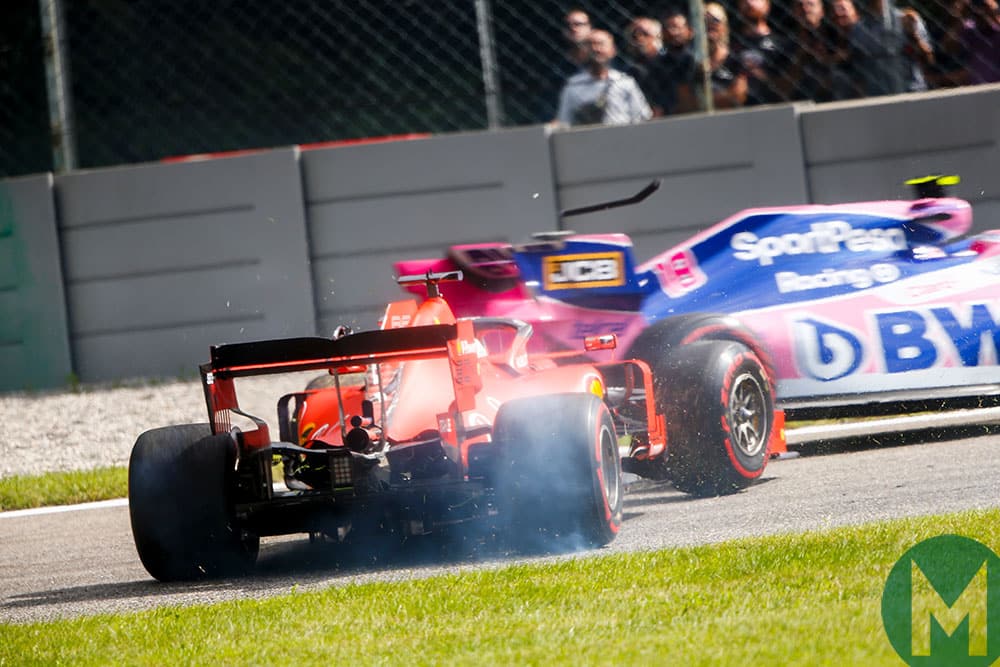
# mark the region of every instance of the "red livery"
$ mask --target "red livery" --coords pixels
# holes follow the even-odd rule
[[[569,540],[596,547],[612,541],[622,525],[623,470],[655,479],[670,479],[678,489],[699,495],[729,493],[746,487],[762,473],[769,454],[783,447],[782,413],[774,411],[774,377],[767,364],[722,321],[713,324],[730,335],[707,335],[683,345],[655,369],[637,359],[614,360],[617,337],[612,333],[590,335],[579,350],[529,354],[532,325],[517,320],[481,317],[457,318],[438,290],[438,283],[461,280],[460,271],[399,278],[402,285],[424,284],[427,299],[389,304],[380,330],[353,333],[343,330],[332,338],[296,338],[216,346],[201,369],[209,423],[165,427],[142,433],[134,446],[129,469],[129,505],[136,548],[148,572],[161,581],[240,572],[254,564],[261,536],[302,533],[361,549],[464,526],[484,527],[483,535],[502,535],[516,546]],[[235,381],[243,376],[323,370],[325,374],[304,390],[277,398],[277,439],[264,420],[240,409]]]

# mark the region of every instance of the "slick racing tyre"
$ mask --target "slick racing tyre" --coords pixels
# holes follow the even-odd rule
[[[654,374],[661,379],[656,388],[658,405],[664,410],[667,428],[668,451],[666,462],[671,482],[678,490],[698,496],[709,496],[733,493],[747,487],[762,474],[767,462],[767,448],[773,424],[773,398],[767,372],[758,357],[744,344],[730,341],[704,341],[685,345],[670,356],[667,361],[654,368]]]
[[[619,532],[623,511],[623,487],[617,439],[610,411],[600,399],[590,394],[561,394],[520,399],[503,404],[496,416],[494,435],[501,454],[497,480],[497,499],[505,530],[518,547],[529,549],[574,546],[597,547],[610,543]]]
[[[664,396],[663,385],[672,387],[678,385],[666,369],[672,359],[678,355],[685,354],[684,347],[700,341],[732,341],[741,343],[751,350],[761,364],[769,383],[767,389],[772,398],[774,393],[772,365],[769,356],[751,331],[732,316],[715,313],[692,313],[670,317],[659,321],[642,331],[629,348],[625,358],[636,358],[647,362],[654,373],[654,383],[657,395]],[[668,456],[662,456],[651,460],[635,461],[630,459],[628,470],[648,479],[663,480],[672,478]],[[667,406],[661,401],[657,405],[659,411],[664,411]],[[672,423],[668,416],[667,423],[669,437]]]
[[[154,429],[140,434],[131,453],[128,476],[129,509],[133,536],[140,559],[150,574],[160,581],[188,580],[246,573],[255,563],[260,538],[244,535],[235,523],[231,498],[236,445],[229,434],[211,435],[208,424],[193,424]]]

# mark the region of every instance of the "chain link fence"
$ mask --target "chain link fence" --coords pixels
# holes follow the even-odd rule
[[[564,16],[573,6],[585,11],[594,27],[610,30],[617,40],[620,68],[629,66],[632,18],[646,15],[666,22],[671,10],[714,12],[711,3],[610,1],[565,3],[524,0],[385,1],[367,0],[298,0],[278,3],[261,0],[4,0],[0,25],[0,176],[158,160],[172,156],[415,133],[439,133],[548,122],[554,118],[561,87],[574,68],[565,57]],[[900,91],[899,85],[860,85],[855,75],[904,70],[924,53],[906,35],[907,14],[880,6],[877,0],[802,0],[771,0],[766,18],[778,52],[727,60],[731,69],[768,93],[744,100],[741,104],[799,99],[829,100]],[[996,0],[905,0],[921,17],[919,33],[931,49],[932,61],[917,63],[926,88],[970,83],[969,71],[1000,71],[1000,37],[970,25],[978,12],[996,12]],[[889,48],[869,62],[893,61],[892,68],[834,68],[834,60],[861,47],[837,28],[846,3],[872,26],[868,46]],[[730,25],[730,48],[737,56],[748,7],[768,0],[728,0],[720,5]],[[807,31],[800,19],[808,2],[818,3],[826,18],[816,30]],[[983,33],[979,42],[970,41],[971,29]],[[687,73],[694,85],[705,78]]]

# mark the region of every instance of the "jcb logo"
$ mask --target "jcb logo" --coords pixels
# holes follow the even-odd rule
[[[972,539],[955,535],[942,535],[922,542],[911,548],[897,562],[888,576],[882,598],[882,614],[885,630],[892,646],[906,663],[912,665],[990,665],[1000,656],[1000,558],[986,546]]]
[[[591,253],[545,257],[543,261],[544,289],[549,290],[619,286],[625,283],[623,254],[619,252],[610,253]]]

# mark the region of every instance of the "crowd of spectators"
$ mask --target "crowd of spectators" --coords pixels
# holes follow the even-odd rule
[[[587,12],[577,7],[564,14],[565,59],[555,123],[565,125],[634,123],[654,117],[712,109],[724,109],[801,100],[824,102],[1000,81],[1000,11],[997,0],[951,0],[944,18],[931,28],[913,7],[895,7],[892,0],[791,0],[792,28],[780,29],[771,17],[771,0],[730,0],[731,11],[717,1],[704,3],[706,45],[703,62],[696,62],[693,46],[695,34],[684,11],[674,8],[647,16],[636,16],[624,26],[620,37],[625,49],[619,56],[613,32],[594,26]]]

